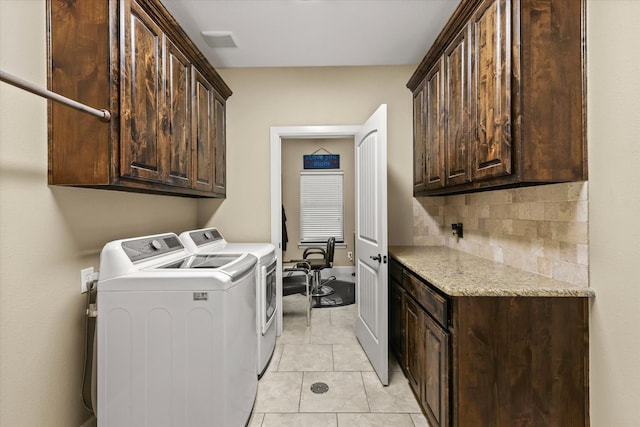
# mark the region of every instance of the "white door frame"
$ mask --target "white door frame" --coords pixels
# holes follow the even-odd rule
[[[271,170],[271,192],[270,196],[271,202],[271,242],[275,245],[278,265],[277,270],[277,302],[278,312],[276,318],[277,322],[276,335],[280,336],[282,332],[282,239],[282,184],[281,179],[282,139],[329,139],[350,137],[355,138],[356,134],[363,125],[354,125],[352,126],[304,126],[270,127],[270,140],[271,156],[270,160]]]

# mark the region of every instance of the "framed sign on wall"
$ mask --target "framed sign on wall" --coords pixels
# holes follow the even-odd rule
[[[312,154],[310,155],[303,155],[303,163],[304,169],[340,169],[340,154]]]

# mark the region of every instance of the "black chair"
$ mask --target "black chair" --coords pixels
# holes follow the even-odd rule
[[[311,297],[322,297],[334,293],[333,288],[325,285],[336,279],[334,275],[324,280],[321,277],[321,271],[326,268],[331,268],[333,263],[335,248],[335,237],[330,237],[327,241],[326,249],[319,247],[310,247],[304,250],[303,255],[303,260],[300,260],[298,266],[308,266],[313,273],[313,277],[311,289]]]

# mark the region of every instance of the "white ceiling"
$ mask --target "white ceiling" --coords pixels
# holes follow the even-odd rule
[[[166,7],[215,68],[258,67],[329,66],[359,66],[413,64],[419,63],[457,6],[460,0],[161,0]],[[202,36],[202,31],[232,31],[238,48],[210,48]]]

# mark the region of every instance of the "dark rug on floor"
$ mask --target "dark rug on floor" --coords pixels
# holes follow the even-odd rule
[[[355,283],[341,280],[335,280],[327,283],[326,285],[334,289],[335,293],[322,297],[312,297],[312,308],[334,307],[350,305],[355,303]]]

